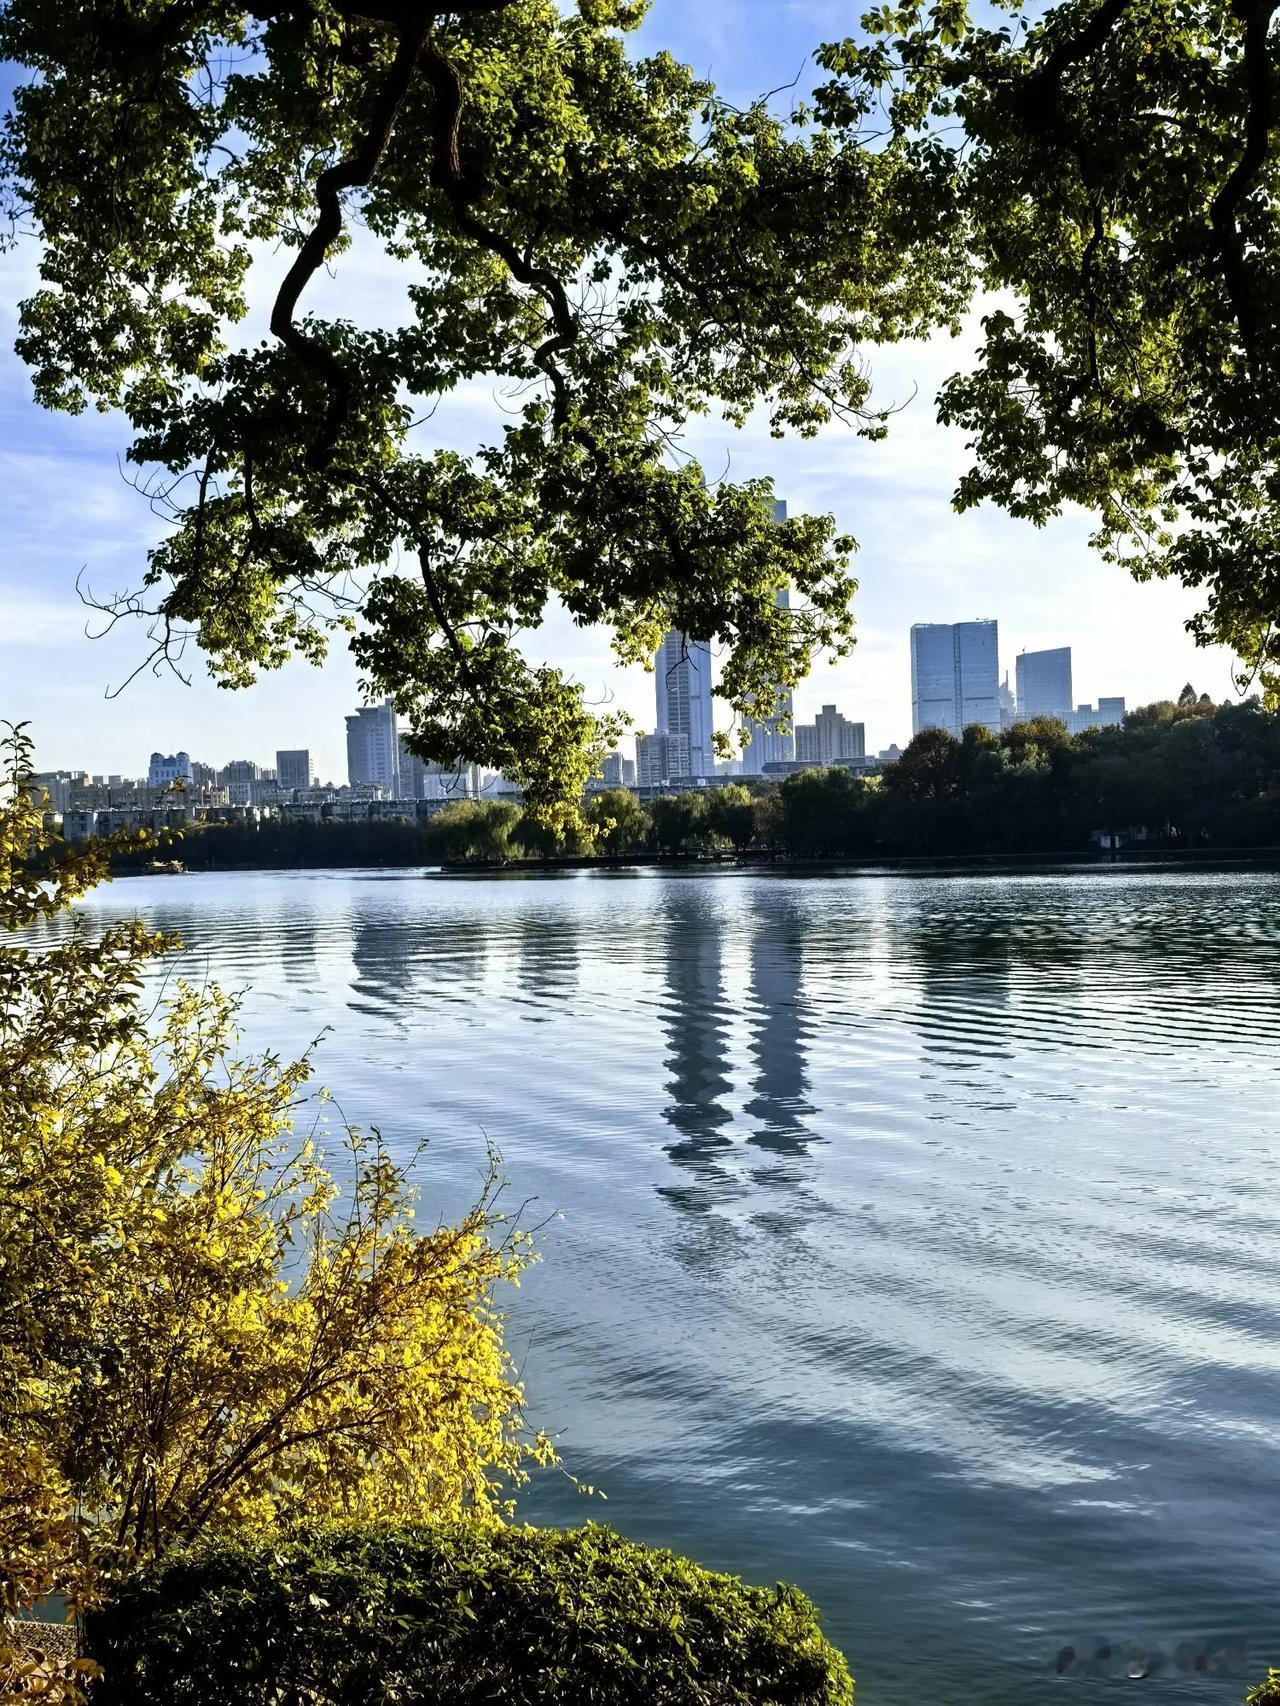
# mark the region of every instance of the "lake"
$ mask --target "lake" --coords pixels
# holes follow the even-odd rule
[[[352,1122],[376,1125],[400,1155],[428,1138],[423,1212],[457,1212],[477,1185],[488,1137],[533,1220],[551,1213],[541,1263],[509,1301],[510,1334],[535,1421],[557,1434],[567,1467],[609,1494],[603,1505],[553,1473],[538,1480],[523,1507],[534,1522],[599,1520],[755,1581],[794,1580],[813,1596],[857,1677],[862,1706],[1034,1704],[1106,1685],[1054,1677],[1059,1649],[1140,1643],[1183,1662],[1244,1638],[1251,1676],[1280,1661],[1280,1099],[1280,876],[1265,871],[1199,872],[1098,867],[971,875],[602,872],[473,878],[401,871],[198,875],[120,881],[88,903],[95,915],[134,911],[185,936],[184,970],[244,990],[246,1047],[298,1051],[323,1029],[316,1071]],[[1239,1701],[1244,1680],[1192,1674],[1176,1684],[1179,1701]]]

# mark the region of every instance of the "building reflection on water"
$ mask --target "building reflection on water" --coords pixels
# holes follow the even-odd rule
[[[730,1015],[723,978],[723,924],[700,895],[682,894],[672,898],[663,915],[665,991],[661,1009],[666,1048],[664,1063],[669,1075],[664,1086],[670,1099],[661,1112],[675,1134],[666,1149],[674,1162],[690,1171],[699,1186],[726,1185],[732,1178],[722,1159],[732,1140],[725,1131],[734,1118],[726,1100],[732,1088],[729,1057]],[[665,1188],[664,1193],[687,1208],[708,1206],[704,1194]]]
[[[687,894],[672,898],[664,909],[662,1029],[664,1033],[667,1101],[661,1111],[673,1134],[666,1153],[686,1174],[685,1182],[659,1186],[660,1193],[681,1208],[701,1212],[747,1197],[760,1188],[794,1187],[801,1179],[793,1164],[814,1140],[806,1050],[810,1033],[804,991],[804,910],[766,889],[751,895],[726,914],[708,895]]]
[[[813,1115],[806,1064],[807,1015],[803,994],[804,952],[804,915],[793,903],[767,908],[759,907],[750,947],[750,976],[747,1009],[751,1038],[749,1048],[754,1067],[745,1113],[756,1125],[747,1142],[785,1157],[803,1154],[812,1136],[807,1120]]]

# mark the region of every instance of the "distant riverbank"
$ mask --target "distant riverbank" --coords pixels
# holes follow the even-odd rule
[[[888,871],[925,873],[1030,869],[1069,865],[1089,869],[1114,865],[1134,868],[1151,865],[1215,868],[1267,867],[1280,864],[1280,845],[1251,848],[1177,848],[1142,845],[1113,850],[1047,849],[1024,853],[897,856],[831,857],[723,853],[666,855],[651,853],[430,861],[419,858],[306,860],[284,865],[271,861],[202,862],[163,874],[138,863],[121,863],[112,869],[116,877],[279,871],[400,869],[474,876],[569,874],[590,871],[767,872],[771,871],[872,873]]]

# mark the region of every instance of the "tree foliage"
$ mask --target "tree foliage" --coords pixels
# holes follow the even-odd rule
[[[649,817],[632,792],[625,788],[608,788],[594,795],[587,802],[584,814],[594,848],[608,856],[633,850],[645,844],[649,828]]]
[[[238,685],[359,616],[353,642],[371,692],[393,694],[424,757],[483,761],[523,781],[534,809],[553,820],[571,812],[610,727],[561,673],[529,663],[520,643],[555,599],[579,622],[611,625],[622,660],[647,659],[667,626],[725,646],[720,693],[760,716],[822,646],[848,647],[851,543],[820,517],[772,523],[768,482],[710,483],[673,446],[690,415],[763,413],[775,431],[810,433],[837,417],[875,438],[886,428],[861,352],[949,325],[976,299],[985,308],[977,366],[943,386],[940,415],[968,431],[974,459],[955,496],[961,507],[990,499],[1039,525],[1071,503],[1095,512],[1099,546],[1143,575],[1174,575],[1206,594],[1196,635],[1235,647],[1270,695],[1280,682],[1280,481],[1274,397],[1280,346],[1273,0],[1059,0],[1036,16],[971,16],[964,0],[908,0],[867,13],[861,34],[821,48],[822,82],[809,100],[734,108],[668,54],[625,51],[645,0],[360,0],[4,0],[0,52],[30,69],[6,124],[2,168],[12,215],[41,242],[41,284],[23,307],[19,346],[49,407],[119,407],[131,424],[130,462],[172,527],[122,608],[151,611],[160,650],[194,629],[221,680]],[[356,222],[401,271],[409,308],[396,324],[315,313],[315,274],[339,258]],[[510,419],[466,454],[436,446],[424,421],[439,399],[477,382],[507,389]],[[266,279],[270,337],[238,342],[236,328]]]
[[[394,1164],[379,1139],[342,1128],[348,1184],[340,1190],[312,1134],[295,1137],[293,1124],[310,1065],[235,1054],[234,1003],[215,989],[174,984],[157,1004],[143,978],[177,943],[132,920],[95,935],[66,908],[105,875],[109,846],[67,851],[52,838],[28,775],[29,746],[20,730],[7,739],[7,784],[0,798],[0,1378],[0,1586],[6,1631],[18,1610],[55,1590],[76,1603],[93,1594],[95,1579],[219,1529],[268,1529],[301,1516],[499,1518],[530,1460],[549,1456],[546,1440],[528,1436],[492,1293],[526,1262],[528,1234],[503,1222],[494,1174],[476,1207],[456,1225],[416,1232],[409,1169]]]
[[[952,318],[958,265],[939,235],[931,148],[846,146],[829,130],[805,138],[761,101],[739,111],[665,52],[635,59],[623,40],[644,13],[643,0],[463,0],[447,7],[430,0],[110,0],[5,0],[0,50],[34,74],[16,93],[2,161],[15,216],[41,238],[42,284],[23,306],[19,345],[46,406],[120,408],[134,431],[128,456],[171,524],[130,607],[152,610],[160,646],[193,627],[221,680],[239,685],[296,650],[318,657],[328,630],[361,610],[354,646],[372,692],[393,694],[424,757],[473,759],[510,772],[549,815],[577,798],[605,735],[574,683],[527,662],[517,643],[556,598],[579,623],[609,623],[623,661],[647,660],[670,625],[727,647],[719,690],[734,706],[767,710],[820,646],[848,646],[851,542],[819,516],[774,523],[768,481],[711,484],[668,450],[689,415],[716,408],[739,422],[760,405],[777,429],[809,433],[837,414],[874,437],[883,429],[858,352],[867,339],[903,337]],[[370,327],[309,312],[316,272],[343,248],[355,217],[404,276],[409,310],[401,323]],[[515,396],[510,422],[469,456],[435,447],[416,423],[438,398],[480,379]],[[242,346],[233,338],[266,253],[274,294],[267,342]],[[789,612],[774,597],[785,583],[799,596]]]
[[[950,233],[970,253],[985,308],[977,366],[950,379],[940,395],[941,418],[968,431],[974,462],[955,494],[961,508],[989,499],[1039,525],[1074,503],[1094,511],[1097,544],[1140,576],[1174,576],[1207,595],[1193,628],[1199,640],[1233,646],[1271,694],[1280,686],[1280,429],[1274,399],[1280,351],[1280,249],[1275,232],[1280,175],[1271,138],[1278,110],[1274,0],[1065,0],[1029,14],[1010,4],[1008,22],[957,0],[906,0],[868,14],[869,36],[827,46],[820,58],[834,76],[817,98],[818,114],[848,137],[887,120],[890,143],[929,136],[949,155]]]

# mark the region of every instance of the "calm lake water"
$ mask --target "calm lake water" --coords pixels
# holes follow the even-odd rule
[[[857,1676],[862,1706],[1060,1701],[1117,1685],[1053,1677],[1063,1644],[1247,1640],[1251,1675],[1280,1657],[1280,875],[1086,869],[972,876],[617,873],[471,879],[408,872],[202,875],[117,882],[90,910],[138,912],[187,938],[186,967],[244,991],[249,1044],[297,1051],[327,1025],[317,1069],[351,1121],[376,1124],[401,1153],[429,1138],[425,1205],[454,1213],[476,1186],[487,1136],[500,1146],[515,1194],[561,1215],[544,1234],[544,1260],[511,1301],[511,1334],[536,1420],[557,1432],[567,1465],[610,1495],[602,1506],[552,1474],[526,1500],[531,1521],[600,1520],[756,1581],[795,1580],[813,1595]],[[1244,1680],[1197,1677],[1129,1685],[1186,1701],[1239,1701]]]

